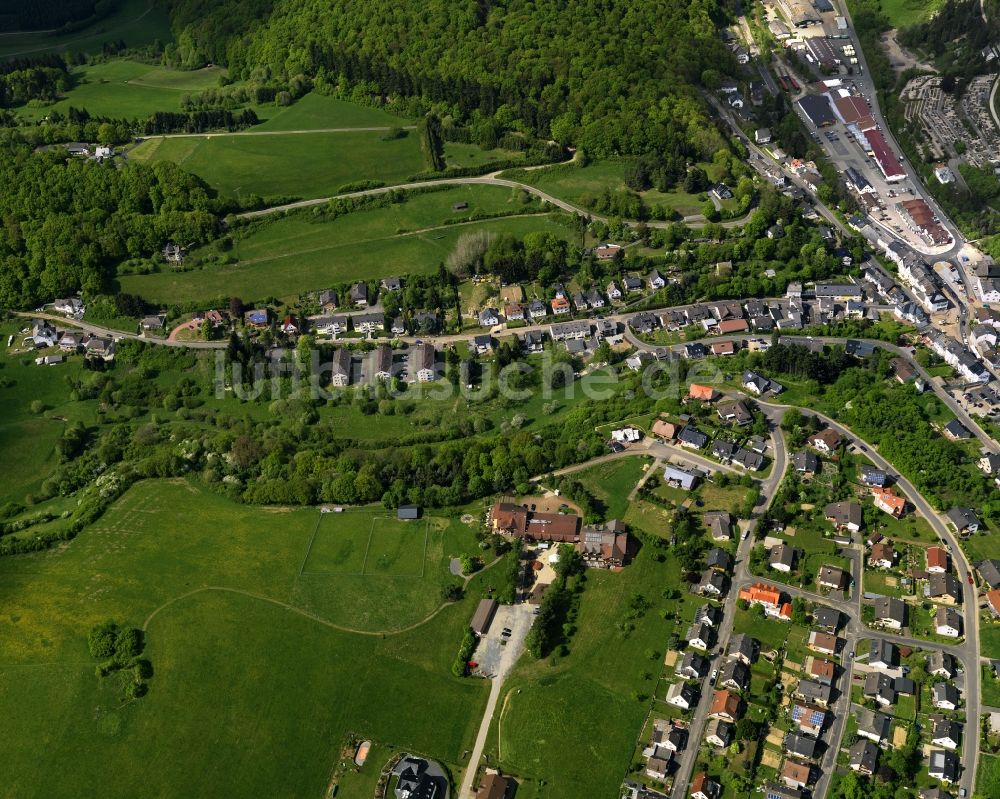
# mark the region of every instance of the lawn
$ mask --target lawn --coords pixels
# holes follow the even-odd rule
[[[105,43],[111,40],[123,40],[127,46],[135,46],[151,43],[157,39],[163,42],[173,41],[166,11],[152,0],[122,0],[108,16],[82,29],[66,33],[26,33],[10,34],[0,37],[0,58],[31,55],[46,52],[62,53],[69,49],[75,52],[97,53],[101,51]]]
[[[680,576],[675,562],[657,563],[645,550],[622,573],[589,572],[570,654],[553,662],[524,657],[505,685],[487,744],[490,761],[525,779],[517,796],[554,798],[614,796],[633,756],[635,740],[647,715],[651,691],[662,666],[663,646],[671,626],[659,616],[662,609],[676,607],[676,602],[662,599],[663,586],[676,586]],[[617,629],[634,594],[642,594],[652,605],[628,637]]]
[[[411,131],[403,138],[384,140],[379,132],[356,132],[273,135],[209,134],[203,136],[148,139],[129,152],[129,157],[137,161],[171,160],[202,178],[226,197],[245,198],[252,194],[267,198],[313,198],[335,195],[346,185],[360,181],[380,181],[386,184],[399,183],[424,170],[425,166],[417,135]]]
[[[981,656],[992,659],[1000,658],[1000,624],[993,623],[988,625],[981,623],[980,630],[980,638]]]
[[[882,0],[880,6],[882,13],[886,16],[893,27],[900,28],[913,25],[926,19],[943,5],[943,0]]]
[[[975,792],[977,796],[988,797],[1000,796],[1000,756],[981,754],[979,758],[979,762]]]
[[[29,119],[41,118],[55,111],[65,113],[70,106],[85,109],[94,115],[116,118],[144,118],[158,111],[180,112],[182,96],[218,86],[220,77],[225,74],[225,70],[216,66],[190,71],[168,69],[123,59],[83,66],[73,72],[77,83],[60,101],[51,105],[25,108],[20,111]]]
[[[263,509],[241,506],[180,480],[143,482],[127,493],[99,522],[59,549],[0,561],[0,664],[0,709],[6,721],[5,796],[79,796],[79,785],[106,796],[144,795],[153,781],[159,796],[223,795],[318,796],[323,792],[347,734],[352,733],[438,757],[455,768],[470,745],[486,698],[485,684],[451,677],[448,666],[478,598],[480,582],[474,583],[466,599],[406,633],[356,634],[337,627],[338,622],[364,631],[397,629],[426,617],[425,608],[411,606],[413,593],[392,593],[383,582],[341,583],[339,591],[356,595],[354,602],[391,609],[394,624],[361,614],[340,618],[340,609],[315,598],[309,606],[298,602],[299,570],[318,515],[315,509]],[[109,680],[98,681],[84,643],[88,628],[107,617],[147,629],[147,655],[155,667],[148,697],[122,706]],[[473,546],[471,527],[463,534],[441,519],[442,543],[426,560],[442,575],[446,569],[445,548]],[[400,531],[394,518],[375,529],[389,540]],[[438,579],[423,585],[423,592],[438,606]],[[398,585],[417,583],[412,577],[386,576]],[[44,766],[57,758],[59,770]]]
[[[449,168],[478,166],[499,161],[519,161],[524,159],[524,153],[499,149],[483,150],[479,145],[456,142],[446,142],[444,150],[446,163]]]
[[[252,130],[259,131],[280,131],[337,128],[359,128],[376,127],[380,128],[405,127],[413,125],[413,120],[393,115],[386,111],[315,93],[309,93],[287,107],[254,107],[259,117],[267,120]]]
[[[584,205],[594,200],[606,189],[614,191],[625,190],[623,175],[624,167],[621,161],[606,160],[593,162],[585,166],[573,164],[518,175],[518,179],[535,186],[547,193],[575,204]],[[683,214],[699,214],[704,201],[696,195],[690,195],[682,191],[676,191],[665,194],[652,189],[640,194],[648,204],[664,204]],[[711,173],[716,170],[709,164],[699,164]]]
[[[153,303],[209,302],[222,296],[239,295],[246,301],[273,296],[278,290],[288,298],[343,282],[389,275],[432,274],[446,258],[462,235],[479,230],[522,237],[531,231],[545,231],[569,239],[574,232],[562,223],[568,218],[558,213],[490,219],[458,225],[442,224],[455,215],[450,205],[466,196],[486,213],[504,207],[511,194],[505,188],[465,187],[413,197],[402,204],[349,214],[324,222],[302,214],[278,220],[236,242],[233,252],[236,264],[212,264],[190,271],[172,271],[120,277],[121,291],[139,294]],[[194,255],[206,261],[222,257],[207,248]],[[275,275],[280,274],[280,290],[275,285]]]
[[[628,497],[652,460],[645,456],[637,456],[616,459],[608,461],[571,475],[572,479],[578,480],[606,507],[603,514],[604,520],[623,519],[629,506]]]
[[[981,699],[982,703],[991,707],[1000,707],[1000,681],[993,674],[992,668],[987,664],[981,664]]]

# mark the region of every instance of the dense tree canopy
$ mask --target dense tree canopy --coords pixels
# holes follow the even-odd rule
[[[721,8],[712,0],[639,4],[616,0],[596,5],[584,0],[516,0],[498,5],[471,0],[401,4],[385,0],[274,0],[239,1],[175,0],[171,4],[180,62],[194,66],[205,62],[226,63],[235,77],[250,78],[266,74],[316,77],[318,84],[364,86],[370,95],[420,98],[443,112],[466,118],[492,117],[506,127],[583,145],[595,155],[659,151],[669,156],[690,150],[708,156],[719,147],[719,137],[692,88],[704,69],[728,64],[731,58],[715,31]]]

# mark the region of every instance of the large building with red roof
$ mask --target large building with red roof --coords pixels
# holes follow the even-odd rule
[[[906,178],[906,174],[897,157],[889,145],[881,131],[877,130],[869,130],[864,134],[868,147],[885,178],[889,182],[896,182]]]

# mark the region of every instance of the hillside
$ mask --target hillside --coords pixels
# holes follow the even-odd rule
[[[597,5],[583,0],[517,0],[495,5],[488,0],[402,4],[381,0],[286,0],[218,3],[205,0],[174,0],[170,4],[180,62],[192,66],[210,62],[225,64],[237,79],[267,72],[285,79],[316,78],[319,84],[357,87],[365,95],[420,99],[422,106],[481,125],[518,130],[582,146],[595,155],[636,154],[654,151],[709,156],[720,144],[692,87],[706,68],[722,68],[731,58],[715,31],[723,8],[711,0],[638,4],[615,0]]]

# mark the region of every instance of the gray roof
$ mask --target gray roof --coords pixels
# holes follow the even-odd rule
[[[866,708],[857,708],[856,714],[859,731],[863,731],[882,739],[888,738],[891,725],[891,718],[887,715],[880,712],[870,710]]]
[[[867,738],[860,738],[850,747],[849,754],[849,761],[852,767],[860,768],[870,773],[874,772],[876,767],[879,749],[877,745]]]
[[[797,694],[810,701],[819,701],[825,704],[829,703],[832,692],[832,687],[815,681],[803,679],[799,681],[796,691]]]
[[[801,757],[810,758],[814,756],[817,744],[816,739],[804,735],[796,732],[790,732],[785,736],[784,743],[785,750],[790,753]]]
[[[816,624],[823,628],[836,630],[840,625],[841,615],[839,611],[827,606],[816,606],[813,611],[813,617]]]
[[[991,559],[980,561],[977,566],[980,576],[991,590],[1000,586],[1000,561]]]
[[[967,527],[976,526],[978,527],[981,523],[978,517],[971,508],[954,507],[948,510],[945,514],[955,527],[960,531]]]
[[[906,618],[906,605],[901,599],[894,597],[880,597],[875,600],[875,618],[880,621],[886,619],[896,622],[900,624],[905,624]]]
[[[898,652],[894,644],[883,639],[871,639],[869,647],[869,663],[883,662],[891,667],[898,664]]]
[[[730,657],[740,656],[752,662],[754,659],[759,647],[758,642],[754,638],[742,633],[736,633],[730,639],[728,653]]]
[[[735,659],[730,659],[723,664],[720,670],[718,678],[718,684],[723,685],[730,683],[736,686],[738,690],[743,690],[750,682],[750,672],[749,668],[743,661]]]

